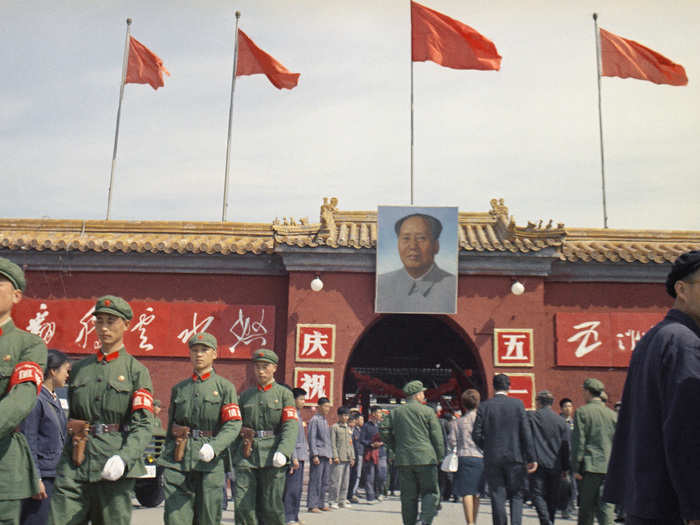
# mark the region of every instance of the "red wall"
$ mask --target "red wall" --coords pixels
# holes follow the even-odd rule
[[[276,329],[274,349],[281,358],[280,370],[284,370],[285,338],[287,323],[287,277],[226,275],[93,272],[55,272],[31,271],[27,274],[28,286],[26,296],[50,299],[73,298],[89,298],[109,294],[120,296],[127,300],[144,299],[163,301],[187,300],[213,302],[219,301],[231,304],[271,304],[275,306],[275,323]],[[189,359],[158,357],[139,358],[149,369],[153,381],[155,397],[161,400],[165,409],[161,416],[165,422],[171,387],[192,373]],[[215,362],[216,372],[232,381],[239,393],[253,385],[252,366],[248,361],[227,360]],[[282,378],[282,371],[277,376]]]

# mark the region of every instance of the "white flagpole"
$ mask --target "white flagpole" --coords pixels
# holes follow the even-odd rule
[[[110,220],[113,183],[116,163],[119,132],[120,119],[124,90],[128,62],[130,38],[130,26],[132,22],[132,18],[127,18],[126,23],[127,24],[126,33],[125,46],[123,58],[123,63],[120,87],[120,91],[115,134],[113,153],[110,176],[106,217],[106,220]]]
[[[600,35],[597,20],[598,14],[593,12],[596,48],[597,70],[598,105],[599,127],[601,166],[602,192],[603,215],[604,221],[604,228],[608,229],[608,220],[606,198],[605,167],[604,152],[603,130],[602,117],[601,86],[601,54]]]
[[[413,74],[412,41],[412,5],[410,0],[409,1],[409,8],[411,24],[410,28],[411,32],[411,42],[409,58],[410,58],[410,136],[410,204],[414,205],[414,87]]]
[[[230,163],[231,136],[232,126],[235,87],[238,56],[238,25],[241,14],[240,11],[236,11],[235,16],[236,20],[235,25],[234,52],[232,79],[231,87],[230,104],[228,124],[228,131],[226,155],[224,189],[222,211],[222,222],[225,222],[227,217],[228,199],[228,187]]]

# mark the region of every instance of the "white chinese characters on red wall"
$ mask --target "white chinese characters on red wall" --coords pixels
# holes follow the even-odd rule
[[[533,329],[494,329],[494,366],[505,367],[530,367],[534,366],[534,354]]]
[[[297,324],[296,351],[296,360],[303,362],[326,362],[331,363],[335,361],[335,324]]]
[[[333,369],[323,368],[306,368],[296,367],[294,373],[294,387],[302,389],[306,391],[305,402],[306,405],[316,405],[321,397],[327,397],[333,405]]]
[[[510,388],[508,394],[509,397],[520,399],[525,406],[525,409],[530,410],[535,409],[535,374],[531,373],[506,373],[510,380]]]
[[[556,361],[558,366],[586,367],[590,366],[613,367],[627,367],[636,344],[649,329],[663,319],[664,313],[617,313],[613,312],[571,313],[561,312],[556,314]]]

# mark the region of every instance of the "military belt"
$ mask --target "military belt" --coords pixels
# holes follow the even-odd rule
[[[190,431],[190,435],[193,439],[197,439],[201,437],[211,437],[215,434],[211,431],[197,429],[193,429]]]
[[[273,437],[275,436],[275,432],[272,430],[263,430],[259,431],[255,431],[255,436],[260,438]]]
[[[123,426],[119,424],[94,424],[89,427],[89,433],[93,435],[100,435],[105,433],[125,431],[128,431],[128,425]]]

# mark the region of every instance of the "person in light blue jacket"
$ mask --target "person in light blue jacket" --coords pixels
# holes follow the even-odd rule
[[[69,360],[62,352],[49,349],[43,384],[34,407],[20,427],[28,442],[36,468],[41,479],[39,493],[23,501],[21,517],[21,525],[42,525],[47,523],[51,496],[56,475],[56,467],[61,456],[66,438],[66,414],[55,393],[55,389],[64,387],[68,379],[70,368]]]
[[[309,423],[308,441],[311,460],[309,484],[308,489],[308,506],[309,512],[329,511],[328,498],[328,491],[330,467],[332,460],[332,454],[330,430],[326,417],[331,408],[330,399],[323,397],[318,400],[318,412],[311,419]]]
[[[285,512],[285,521],[287,525],[295,525],[299,523],[299,515],[303,483],[304,464],[309,460],[309,452],[304,423],[300,412],[304,405],[306,395],[306,391],[300,388],[293,388],[292,390],[295,400],[299,430],[294,452],[291,458],[292,462],[287,472],[285,488],[283,496]]]

